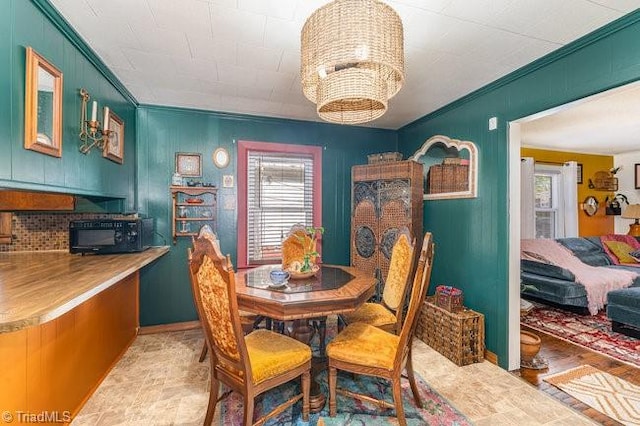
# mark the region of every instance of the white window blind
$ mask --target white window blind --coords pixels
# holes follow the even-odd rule
[[[281,244],[291,227],[297,223],[311,227],[313,223],[313,156],[305,154],[291,154],[268,152],[248,151],[247,199],[248,203],[247,236],[248,264],[271,263],[281,259]]]

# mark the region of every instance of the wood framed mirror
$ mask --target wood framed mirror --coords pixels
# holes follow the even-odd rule
[[[593,196],[588,196],[584,201],[582,207],[583,210],[587,216],[592,216],[596,214],[598,210],[599,206],[598,200]]]
[[[62,154],[62,99],[63,77],[62,72],[31,48],[27,46],[26,51],[25,105],[25,133],[24,148],[60,158]]]
[[[424,167],[424,200],[466,198],[477,198],[477,181],[478,155],[476,146],[473,142],[457,140],[441,135],[435,135],[427,140],[414,154],[410,159],[422,163]]]

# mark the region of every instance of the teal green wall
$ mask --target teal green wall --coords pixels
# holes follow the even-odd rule
[[[0,102],[0,187],[74,193],[92,196],[127,199],[124,203],[112,203],[118,209],[133,210],[135,206],[136,128],[135,104],[108,80],[102,71],[106,69],[95,61],[95,55],[79,48],[83,43],[64,32],[65,26],[47,2],[42,0],[2,0],[0,6]],[[25,46],[30,46],[63,72],[63,130],[62,159],[24,149],[25,50]],[[86,88],[101,107],[107,105],[125,121],[125,145],[124,164],[120,165],[102,157],[101,152],[95,148],[88,156],[78,151],[79,141],[80,97],[78,93],[81,87]]]
[[[231,254],[235,265],[237,244],[237,188],[222,188],[222,174],[233,175],[237,186],[237,141],[243,140],[323,146],[322,188],[323,216],[322,222],[326,229],[323,239],[323,261],[330,263],[348,264],[350,240],[351,165],[367,164],[367,153],[397,150],[396,131],[309,122],[234,115],[192,110],[145,106],[138,108],[138,191],[141,211],[156,219],[156,229],[171,245],[171,199],[169,191],[170,180],[175,168],[175,152],[202,152],[204,181],[216,183],[218,187],[218,231],[223,251]],[[196,319],[187,269],[186,252],[191,243],[189,238],[179,238],[177,245],[171,247],[171,252],[141,272],[141,305],[140,314],[141,326],[192,320]],[[216,168],[210,157],[217,147],[225,147],[231,154],[230,166],[221,170]],[[232,210],[224,209],[228,202]]]
[[[465,305],[484,313],[486,317],[486,349],[498,354],[500,366],[507,367],[508,335],[508,173],[509,169],[508,122],[626,83],[640,79],[640,12],[635,12],[583,38],[476,92],[398,130],[399,148],[409,156],[431,136],[441,134],[458,139],[473,141],[478,146],[479,158],[478,198],[472,199],[426,201],[424,208],[424,228],[434,233],[436,251],[431,292],[436,283],[446,283],[462,288],[465,293]],[[493,131],[488,131],[488,119],[494,116],[498,118],[498,129]]]
[[[408,157],[430,136],[440,134],[477,143],[479,152],[479,191],[476,199],[426,201],[423,226],[433,232],[437,247],[432,284],[449,283],[465,290],[465,304],[486,314],[486,347],[497,354],[501,366],[507,367],[508,233],[508,121],[640,79],[640,12],[637,11],[428,116],[395,131],[147,106],[136,107],[136,101],[82,40],[65,23],[46,0],[0,0],[0,163],[0,187],[83,194],[115,210],[137,210],[157,219],[157,230],[171,245],[169,180],[174,168],[174,152],[202,152],[205,180],[220,184],[222,173],[236,175],[236,140],[245,140],[323,145],[323,224],[327,229],[324,246],[324,261],[346,264],[349,260],[350,206],[350,167],[366,162],[366,153],[400,150]],[[63,119],[63,155],[61,159],[23,149],[25,46],[31,46],[64,72]],[[141,325],[150,325],[196,319],[186,271],[187,239],[181,239],[168,255],[142,270],[141,301]],[[102,106],[107,105],[125,121],[125,154],[123,166],[104,159],[95,148],[87,157],[78,152],[80,88],[85,87]],[[220,189],[219,228],[223,249],[236,257],[236,189]],[[217,146],[225,146],[232,154],[231,166],[221,171],[215,168],[209,156]],[[487,131],[487,120],[494,116],[498,118],[498,130]],[[224,209],[225,200],[230,200],[231,210]],[[160,235],[154,243],[164,242]]]

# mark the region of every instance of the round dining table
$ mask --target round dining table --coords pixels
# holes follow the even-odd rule
[[[376,288],[376,278],[354,267],[322,264],[314,276],[301,279],[289,279],[285,285],[273,285],[270,276],[270,271],[281,268],[275,265],[266,265],[251,269],[238,270],[236,274],[236,292],[239,309],[280,322],[293,321],[289,334],[307,345],[316,331],[320,332],[320,359],[314,359],[313,368],[313,375],[327,366],[324,357],[325,320],[328,315],[352,312],[374,295]],[[326,396],[322,394],[316,381],[312,379],[310,406],[312,412],[319,412],[325,404]],[[310,320],[315,320],[316,325],[315,329],[309,325]]]

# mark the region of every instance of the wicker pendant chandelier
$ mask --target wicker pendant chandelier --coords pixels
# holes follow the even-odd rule
[[[301,33],[301,79],[304,96],[316,104],[319,116],[326,121],[343,124],[356,124],[371,121],[383,115],[387,111],[388,101],[401,89],[404,79],[403,27],[399,16],[391,7],[378,0],[336,0],[318,9],[307,20]]]

